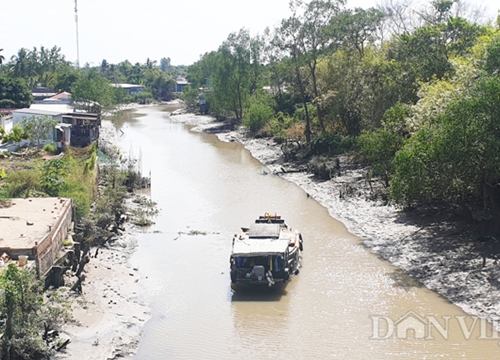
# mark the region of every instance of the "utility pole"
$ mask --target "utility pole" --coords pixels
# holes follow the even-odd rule
[[[80,64],[79,57],[79,45],[78,26],[78,21],[77,4],[77,0],[74,0],[75,4],[75,9],[74,7],[75,15],[76,33],[76,40],[77,54],[77,58],[76,65],[78,69],[79,67],[79,62]]]

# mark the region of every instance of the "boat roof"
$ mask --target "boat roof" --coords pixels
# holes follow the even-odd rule
[[[279,238],[280,234],[280,225],[271,223],[255,223],[250,225],[249,232],[249,238]]]
[[[232,256],[257,256],[261,255],[264,256],[269,255],[282,254],[286,252],[289,242],[288,238],[284,239],[272,238],[247,238],[239,239],[235,239]]]
[[[248,232],[236,238],[234,242],[233,252],[233,256],[262,256],[278,254],[282,254],[286,252],[289,244],[293,236],[293,232],[279,223],[262,223],[258,222],[250,225]]]

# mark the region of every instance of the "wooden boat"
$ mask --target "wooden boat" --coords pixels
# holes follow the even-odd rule
[[[281,216],[267,213],[260,217],[248,228],[242,228],[242,232],[234,236],[232,242],[232,252],[230,258],[231,283],[262,284],[266,284],[271,287],[278,282],[287,282],[290,277],[299,273],[300,263],[300,253],[303,249],[303,241],[300,232],[288,226]]]

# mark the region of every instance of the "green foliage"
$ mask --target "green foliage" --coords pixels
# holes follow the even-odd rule
[[[384,13],[377,9],[373,8],[366,9],[356,8],[353,10],[349,9],[345,10],[332,19],[331,25],[326,31],[333,36],[337,36],[339,40],[344,42],[347,48],[352,48],[358,53],[360,58],[363,58],[365,47],[369,44],[374,43],[377,39],[377,32],[382,28],[382,22],[386,16]]]
[[[280,141],[285,140],[287,136],[286,130],[291,128],[295,124],[302,122],[301,120],[297,120],[297,117],[288,116],[280,111],[276,116],[272,118],[269,122],[272,134]]]
[[[26,84],[25,80],[21,78],[11,78],[6,75],[0,73],[0,108],[20,108],[29,107],[29,106],[33,100],[30,89]]]
[[[56,154],[58,151],[57,147],[55,143],[50,143],[43,146],[43,150],[47,152],[48,153],[52,154]]]
[[[29,197],[32,191],[37,191],[41,190],[40,173],[38,170],[21,170],[17,171],[13,171],[9,173],[5,180],[6,182],[6,197],[10,198],[23,197]]]
[[[310,148],[311,154],[316,155],[328,155],[332,156],[344,153],[356,149],[357,145],[357,139],[354,137],[335,134],[326,134],[315,138],[311,140],[310,144]]]
[[[30,139],[36,141],[37,147],[40,147],[42,141],[48,140],[53,138],[53,134],[54,128],[58,123],[49,116],[32,116],[31,118],[23,120],[21,124],[24,129],[24,131],[28,134]]]
[[[55,159],[46,162],[42,168],[41,184],[44,190],[48,195],[53,196],[58,196],[60,192],[66,184],[65,176],[68,172],[69,168],[67,161],[64,159]]]
[[[237,119],[242,119],[245,111],[248,107],[250,96],[257,90],[260,72],[261,40],[257,38],[251,38],[248,30],[242,29],[237,33],[231,33],[219,48],[217,52],[206,54],[195,66],[191,67],[193,74],[188,78],[194,81],[193,87],[199,84],[206,84],[206,78],[210,78],[211,92],[206,95],[211,107],[211,113],[222,117],[231,116]],[[205,76],[208,72],[210,76]]]
[[[35,46],[31,51],[22,47],[16,55],[11,58],[11,62],[9,64],[11,73],[15,77],[23,78],[26,82],[29,88],[32,88],[38,86],[46,87],[51,85],[56,77],[56,74],[62,69],[67,69],[69,64],[61,53],[61,48],[54,46],[49,49],[42,46],[39,51]]]
[[[2,143],[6,143],[11,142],[18,144],[23,140],[26,140],[30,138],[30,134],[22,127],[17,124],[12,128],[12,129],[10,133],[9,134],[5,134],[5,130],[1,129],[0,133],[2,136]]]
[[[243,125],[249,128],[251,132],[256,132],[262,129],[265,125],[269,123],[274,116],[274,111],[272,107],[272,102],[270,97],[263,93],[259,93],[253,98],[252,98],[250,106],[244,118]]]
[[[154,224],[154,221],[149,218],[158,215],[158,210],[156,206],[157,204],[153,201],[144,197],[140,197],[133,200],[134,203],[139,205],[138,207],[134,207],[130,210],[133,216],[132,224],[139,226],[150,226]]]
[[[59,190],[58,196],[65,197],[73,199],[73,203],[75,207],[76,213],[76,221],[80,220],[89,213],[90,208],[93,201],[93,193],[91,187],[83,183],[66,180],[64,186]]]
[[[101,105],[105,109],[111,109],[115,103],[114,91],[110,85],[110,81],[103,76],[95,69],[91,69],[81,78],[72,84],[72,100],[76,102],[81,102],[86,109],[90,109],[97,103]]]
[[[500,125],[498,121],[500,117],[500,80],[496,75],[479,80],[466,96],[450,104],[442,115],[437,117],[435,125],[422,127],[405,145],[396,155],[394,162],[395,166],[395,174],[392,185],[392,194],[395,199],[406,204],[434,200],[446,201],[454,204],[481,198],[481,187],[495,185],[500,178],[500,159],[498,155],[500,148]]]
[[[500,74],[500,36],[497,36],[492,40],[487,49],[487,53],[486,57],[485,68],[489,73],[494,74]],[[499,17],[500,20],[500,14]]]
[[[58,191],[58,196],[72,198],[76,211],[76,222],[88,215],[91,205],[94,200],[95,190],[96,169],[95,165],[97,160],[97,146],[94,144],[87,148],[85,152],[79,155],[70,153],[65,155],[64,159],[67,166],[67,170],[63,178],[64,182],[63,186]]]
[[[418,93],[419,99],[417,103],[411,107],[411,115],[408,119],[408,126],[411,131],[416,131],[422,126],[427,125],[431,125],[435,122],[437,117],[443,114],[447,108],[449,104],[463,97],[465,92],[473,85],[479,75],[479,69],[473,66],[472,62],[466,59],[460,58],[455,58],[449,61],[453,68],[453,75],[423,83]]]
[[[141,104],[147,104],[153,100],[153,97],[151,93],[149,92],[144,91],[133,95],[133,101],[138,103]]]
[[[185,86],[182,91],[181,98],[185,103],[188,109],[195,109],[198,104],[199,100],[200,93],[198,89],[194,87],[189,86]]]
[[[2,358],[18,359],[34,359],[50,355],[49,345],[42,338],[45,331],[60,330],[61,325],[69,319],[69,313],[54,294],[49,301],[44,303],[41,282],[37,280],[34,272],[11,263],[7,268],[0,273],[0,289],[4,290],[0,294],[0,318],[4,321],[0,328],[3,334],[1,341],[2,353]]]
[[[389,179],[393,172],[393,159],[396,153],[403,145],[403,140],[396,134],[383,129],[377,129],[379,130],[370,131],[362,133],[359,138],[360,152],[365,161],[369,162],[370,164],[374,175],[383,177],[387,187],[389,184]]]

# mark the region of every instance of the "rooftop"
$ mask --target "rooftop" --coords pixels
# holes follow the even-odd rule
[[[59,217],[64,214],[72,200],[65,198],[29,198],[27,199],[12,199],[10,206],[1,205],[0,210],[0,248],[31,248],[35,245],[35,241],[40,242],[49,231],[49,226],[55,226]]]
[[[44,109],[34,108],[28,108],[20,109],[13,112],[17,113],[21,113],[35,115],[40,115],[57,116],[65,113],[68,111],[54,111],[46,110],[46,105],[42,108]]]
[[[234,241],[233,256],[237,256],[254,255],[252,256],[265,255],[282,254],[286,252],[290,239],[277,239],[265,238],[257,239],[253,238],[251,239],[247,238],[239,239],[239,238]]]
[[[56,114],[49,114],[52,115],[59,115],[65,113],[73,112],[74,111],[73,106],[68,104],[62,103],[35,103],[30,105],[30,110],[35,110],[37,114],[41,114],[44,115],[46,114],[41,112],[49,112],[58,113]]]
[[[130,88],[134,88],[139,87],[144,88],[144,86],[142,85],[131,84],[123,83],[120,83],[116,84],[111,84],[111,86],[116,87],[120,87],[125,89]]]

